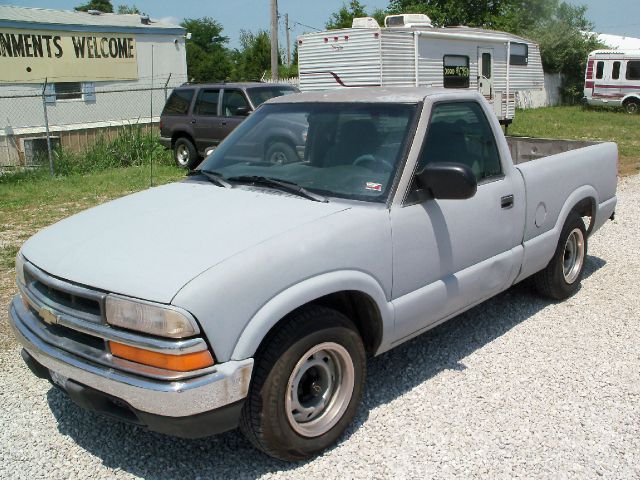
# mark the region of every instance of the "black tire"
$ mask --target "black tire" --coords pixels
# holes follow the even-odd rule
[[[300,159],[294,148],[290,144],[279,141],[273,143],[267,148],[265,156],[265,161],[271,164],[279,165],[289,163],[299,162]]]
[[[173,151],[174,160],[177,166],[181,168],[193,169],[198,165],[201,159],[194,145],[191,140],[185,137],[180,137],[174,142]]]
[[[266,344],[256,355],[253,378],[240,420],[240,429],[253,445],[268,455],[281,460],[290,461],[302,460],[320,452],[335,443],[353,419],[360,402],[366,373],[366,358],[363,343],[355,327],[345,316],[334,310],[319,306],[310,306],[295,313],[272,335],[266,340]],[[335,358],[325,358],[325,349],[340,347],[343,356],[347,353],[353,369],[353,389],[348,388],[349,376],[346,372],[347,362],[343,371],[334,375],[341,380],[335,383],[333,393],[320,395],[322,378],[318,373],[338,364]],[[305,395],[312,405],[316,398],[325,397],[329,399],[310,421],[299,422],[293,417],[307,414],[291,407],[293,395],[301,401],[296,404],[303,408]],[[318,432],[310,433],[305,430],[317,428]],[[306,367],[314,362],[321,367]],[[314,348],[321,350],[309,357]],[[332,392],[328,387],[324,392]]]
[[[581,217],[573,211],[567,219],[561,233],[557,248],[552,259],[546,268],[536,274],[534,280],[537,290],[543,295],[556,300],[563,300],[570,297],[579,289],[584,270],[587,253],[587,238],[585,226]],[[573,254],[574,250],[576,253],[575,260]]]
[[[640,101],[636,99],[628,99],[624,104],[625,111],[630,114],[638,114],[640,111]]]

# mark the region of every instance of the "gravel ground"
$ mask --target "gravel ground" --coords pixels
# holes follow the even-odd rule
[[[572,299],[557,305],[539,298],[520,285],[438,328],[370,362],[368,381],[364,400],[355,424],[337,446],[312,461],[290,465],[275,461],[252,449],[239,433],[232,432],[205,440],[185,441],[147,432],[134,427],[112,422],[78,408],[46,382],[35,378],[23,364],[14,346],[0,354],[0,478],[292,478],[414,478],[418,477],[541,478],[640,478],[640,259],[637,254],[640,249],[640,175],[621,181],[616,222],[610,222],[592,238],[583,287]]]

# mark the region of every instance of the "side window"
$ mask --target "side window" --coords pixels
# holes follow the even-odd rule
[[[174,90],[167,102],[163,110],[162,115],[187,115],[194,93],[193,89],[184,89],[182,90]]]
[[[222,109],[222,116],[237,116],[242,115],[241,111],[244,110],[244,112],[248,111],[249,107],[248,103],[244,95],[239,90],[227,90],[225,89],[223,94]]]
[[[596,67],[596,79],[601,79],[603,78],[604,66],[604,62],[602,61],[598,61]]]
[[[630,61],[627,63],[626,72],[626,79],[633,80],[640,80],[640,61]]]
[[[443,58],[443,84],[444,88],[469,88],[469,57],[460,55],[445,55]]]
[[[198,115],[207,116],[218,116],[218,109],[219,89],[204,89],[201,90],[197,100],[196,105],[194,110],[194,114]]]
[[[613,61],[612,74],[612,79],[616,80],[619,79],[621,62],[619,61],[615,61],[614,63]]]
[[[512,65],[521,65],[525,66],[528,65],[528,45],[525,43],[511,43],[510,50],[510,56],[509,63]]]
[[[441,103],[434,105],[430,122],[419,160],[418,172],[429,163],[440,162],[453,162],[465,164],[470,167],[478,181],[502,175],[502,170],[496,142],[492,129],[480,105],[475,102],[457,102],[453,103]]]
[[[482,71],[481,73],[482,77],[489,79],[491,78],[491,54],[489,53],[483,53],[482,56]]]

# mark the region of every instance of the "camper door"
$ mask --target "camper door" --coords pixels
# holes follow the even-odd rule
[[[493,106],[494,110],[500,119],[502,112],[501,99],[501,95],[496,95],[494,87],[494,77],[493,73],[494,67],[494,48],[480,47],[478,49],[478,90]]]

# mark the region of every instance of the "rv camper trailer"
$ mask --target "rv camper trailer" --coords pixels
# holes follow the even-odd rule
[[[621,106],[629,113],[638,113],[640,109],[640,50],[597,50],[589,53],[585,77],[584,92],[585,99],[589,105],[598,105]]]
[[[419,14],[386,16],[383,28],[372,18],[355,18],[351,28],[311,33],[298,37],[300,89],[304,91],[367,86],[426,86],[450,88],[477,89],[492,103],[496,114],[502,123],[509,124],[515,115],[516,95],[526,95],[530,90],[544,90],[544,77],[538,45],[528,40],[508,33],[468,27],[434,28],[428,16]]]

